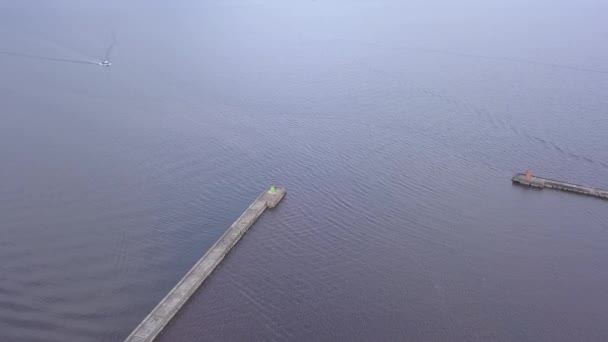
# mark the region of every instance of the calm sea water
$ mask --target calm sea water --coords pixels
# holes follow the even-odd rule
[[[608,7],[602,1],[516,1],[494,6],[484,1],[263,1],[0,1],[0,341],[120,341],[130,332],[269,182],[286,185],[289,196],[260,220],[166,331],[161,341],[332,340],[608,341],[608,202],[549,190],[535,191],[510,185],[511,174],[529,169],[538,175],[608,188]],[[86,62],[102,60],[115,35],[108,68]]]

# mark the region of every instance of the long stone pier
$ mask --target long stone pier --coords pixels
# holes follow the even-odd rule
[[[285,189],[281,187],[270,186],[270,188],[264,191],[226,231],[219,239],[176,285],[144,319],[125,340],[125,342],[152,342],[188,300],[221,262],[231,249],[262,214],[266,209],[275,207],[285,195]]]
[[[512,183],[541,189],[544,188],[548,188],[577,193],[591,196],[606,199],[608,199],[608,191],[599,189],[592,187],[574,184],[550,179],[533,176],[530,174],[517,173],[512,179]]]

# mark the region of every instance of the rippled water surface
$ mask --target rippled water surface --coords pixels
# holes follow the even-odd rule
[[[285,185],[289,194],[277,208],[265,214],[163,334],[161,341],[332,340],[608,341],[608,202],[567,193],[524,189],[510,185],[511,174],[529,169],[541,176],[608,188],[608,30],[605,2],[517,1],[495,6],[483,1],[275,1],[123,1],[29,0],[0,3],[0,341],[121,341],[131,331],[269,182]],[[111,45],[111,67],[97,66]]]

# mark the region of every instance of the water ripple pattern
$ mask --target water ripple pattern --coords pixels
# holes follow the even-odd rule
[[[604,4],[597,2],[509,2],[509,6],[475,1],[303,1],[150,1],[146,2],[57,0],[0,3],[0,101],[0,341],[122,341],[269,183],[283,184],[289,192],[280,205],[264,214],[161,336],[160,341],[608,341],[608,303],[608,212],[605,201],[554,191],[535,191],[510,185],[510,176],[528,169],[545,177],[608,189],[608,51]],[[104,55],[113,36],[111,68],[69,62]]]

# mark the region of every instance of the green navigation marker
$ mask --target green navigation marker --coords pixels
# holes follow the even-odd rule
[[[269,190],[268,193],[272,194],[276,193],[276,189],[274,185],[271,185]]]

